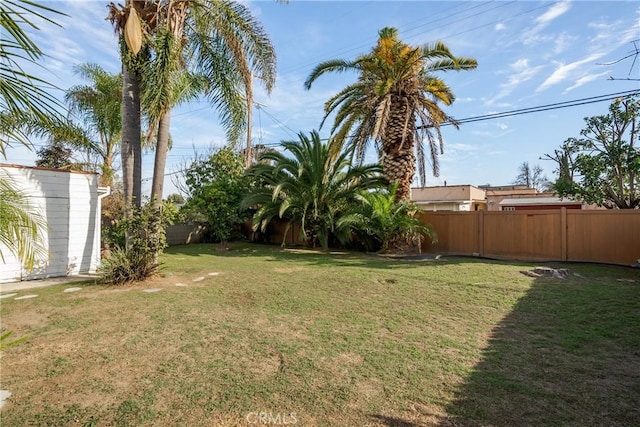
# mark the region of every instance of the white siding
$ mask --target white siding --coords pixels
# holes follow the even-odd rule
[[[47,227],[43,235],[44,244],[48,251],[48,259],[39,261],[32,272],[23,271],[14,256],[6,256],[7,252],[6,248],[1,251],[5,257],[5,263],[0,264],[0,281],[7,281],[19,279],[26,280],[48,277],[54,277],[94,272],[99,261],[99,238],[100,234],[99,207],[97,188],[97,175],[23,167],[0,166],[3,176],[9,176],[13,186],[27,196],[32,206],[46,219]]]

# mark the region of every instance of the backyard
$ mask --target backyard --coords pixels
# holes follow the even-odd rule
[[[56,286],[20,292],[38,294],[37,299],[1,299],[2,330],[27,339],[2,351],[0,387],[13,393],[0,413],[5,426],[115,425],[120,426],[161,425],[205,426],[232,425],[372,426],[561,425],[634,425],[640,418],[640,275],[638,269],[588,264],[549,264],[555,268],[569,268],[572,274],[566,279],[533,278],[521,273],[538,264],[483,260],[474,258],[399,259],[345,252],[325,252],[238,243],[223,251],[218,245],[177,246],[167,249],[159,276],[139,284],[111,288],[88,283]],[[76,292],[62,292],[76,286],[83,288]]]

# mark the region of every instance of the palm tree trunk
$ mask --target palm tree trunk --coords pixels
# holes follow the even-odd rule
[[[139,208],[141,204],[141,137],[140,104],[140,77],[134,72],[129,70],[124,60],[122,65],[123,77],[122,108],[122,134],[121,149],[124,199],[125,207],[125,217],[131,217],[133,206]]]
[[[163,195],[164,174],[169,147],[169,137],[171,110],[163,114],[159,121],[158,126],[157,140],[155,156],[153,178],[151,196],[151,205],[153,210],[153,214],[149,224],[150,228],[148,238],[150,244],[150,248],[154,254],[154,263],[157,264],[159,255],[161,251],[161,236],[163,224],[162,217]]]
[[[383,144],[383,154],[382,163],[384,177],[392,184],[396,184],[398,187],[396,191],[396,201],[410,200],[410,191],[415,171],[414,139],[415,129],[415,121],[413,117],[410,118],[406,130],[404,128],[407,116],[410,112],[406,103],[399,95],[396,95],[392,101],[389,124],[385,132]]]
[[[155,155],[154,169],[151,196],[152,206],[157,209],[161,207],[163,198],[163,189],[165,169],[169,148],[169,136],[171,112],[167,111],[161,118],[159,122],[158,128],[157,143]]]
[[[111,152],[108,152],[103,158],[102,175],[100,178],[100,185],[106,187],[113,187],[113,177],[114,173],[113,166],[113,156]]]

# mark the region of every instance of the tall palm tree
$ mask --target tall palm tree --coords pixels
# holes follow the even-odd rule
[[[116,31],[119,35],[122,67],[122,97],[121,116],[122,120],[121,149],[121,155],[125,216],[131,217],[133,207],[140,208],[142,197],[141,186],[142,164],[142,149],[140,100],[142,88],[142,70],[149,57],[149,49],[146,40],[155,27],[153,17],[158,4],[155,0],[127,0],[124,6],[110,3],[108,19],[112,22]]]
[[[457,125],[440,107],[439,103],[450,105],[455,99],[453,92],[434,72],[452,70],[470,70],[477,67],[477,61],[472,58],[454,56],[443,42],[414,47],[407,44],[398,39],[398,29],[387,27],[380,30],[378,42],[371,52],[352,60],[332,60],[321,63],[312,71],[305,83],[305,88],[310,89],[313,82],[321,75],[330,72],[356,71],[359,76],[358,81],[346,87],[326,102],[324,122],[331,113],[336,113],[332,132],[335,136],[336,146],[334,150],[345,148],[361,162],[371,141],[376,145],[385,175],[390,182],[398,185],[396,196],[398,200],[409,199],[417,158],[420,177],[424,183],[426,150],[424,144],[426,138],[433,168],[433,175],[438,176],[438,151],[443,152],[440,125],[445,122]]]
[[[265,31],[246,6],[239,3],[225,0],[159,1],[155,17],[156,29],[152,46],[153,57],[149,64],[147,75],[147,90],[142,98],[151,120],[158,123],[156,158],[152,188],[152,204],[161,204],[164,178],[164,167],[168,150],[170,115],[173,107],[180,98],[194,96],[200,89],[220,114],[221,123],[226,128],[228,139],[233,143],[237,142],[246,125],[247,109],[244,95],[250,86],[254,73],[263,83],[268,92],[275,82],[275,51]],[[207,82],[205,86],[184,80],[185,75],[197,76],[196,81]]]
[[[69,106],[70,112],[78,114],[83,121],[91,143],[91,149],[100,157],[101,179],[101,186],[113,186],[113,160],[120,142],[121,128],[122,78],[122,74],[110,74],[97,64],[81,64],[76,67],[76,74],[89,81],[91,85],[76,85],[67,90],[65,98]]]
[[[351,167],[348,154],[344,153],[336,157],[330,153],[329,144],[323,144],[318,133],[314,131],[309,137],[301,133],[298,141],[283,141],[280,146],[291,155],[273,151],[266,151],[261,156],[260,162],[249,169],[248,173],[263,183],[243,200],[242,205],[246,207],[257,206],[258,210],[253,218],[253,229],[265,231],[268,224],[277,217],[287,221],[287,228],[296,223],[301,225],[302,237],[312,244],[318,241],[322,247],[327,248],[330,235],[335,232],[336,223],[341,214],[347,210],[360,191],[383,188],[385,182],[380,176],[381,169],[376,165],[370,165]]]

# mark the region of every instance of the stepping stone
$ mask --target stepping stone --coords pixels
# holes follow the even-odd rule
[[[8,294],[0,295],[0,299],[5,298],[9,298],[13,296],[18,295],[17,293],[10,293]]]
[[[162,290],[162,288],[150,288],[148,289],[144,289],[143,292],[152,293],[158,292]]]
[[[7,399],[11,396],[11,392],[7,390],[0,390],[0,408],[2,408],[6,402]]]
[[[178,287],[187,287],[188,285],[184,283],[176,283],[175,286]]]
[[[212,272],[207,274],[210,276],[217,276],[221,273],[217,272]]]
[[[33,294],[28,294],[30,295],[26,295],[19,297],[15,298],[15,300],[21,300],[35,298],[39,295]]]
[[[65,293],[75,292],[83,289],[79,287],[73,287],[71,288],[67,288],[62,291]]]
[[[195,282],[199,282],[204,280],[206,278],[204,277],[199,277],[195,278],[191,281]]]

